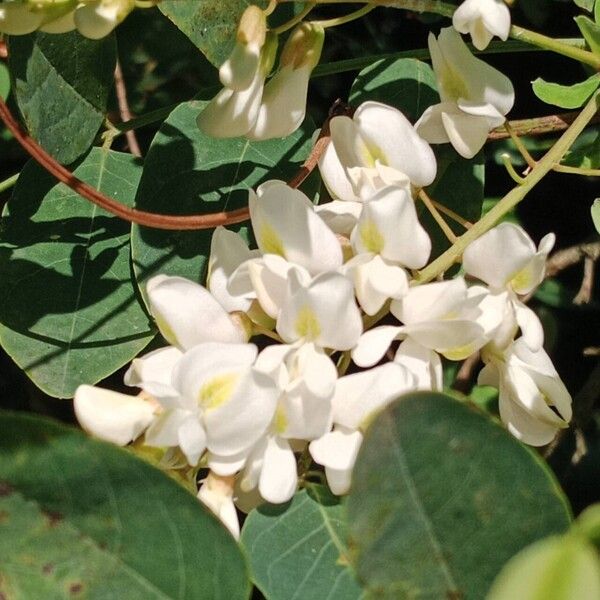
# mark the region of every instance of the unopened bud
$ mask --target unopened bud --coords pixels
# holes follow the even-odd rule
[[[309,22],[305,22],[296,27],[288,39],[283,49],[280,61],[281,67],[291,66],[294,70],[308,65],[312,70],[318,63],[320,58],[324,40],[324,29],[319,25]]]
[[[267,25],[265,13],[257,6],[251,4],[244,12],[240,20],[237,32],[237,42],[246,45],[256,45],[260,48],[264,45],[267,29]]]

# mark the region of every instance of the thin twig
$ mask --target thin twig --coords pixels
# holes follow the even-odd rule
[[[0,42],[0,58],[6,58],[8,55],[7,46],[5,42],[1,41]]]
[[[421,199],[432,216],[450,242],[455,244],[457,237],[434,205],[432,200],[422,188],[418,194],[420,199]]]
[[[573,300],[573,304],[580,305],[589,303],[591,299],[594,282],[595,264],[595,260],[589,256],[585,256],[584,260],[583,279],[579,291]]]
[[[250,210],[246,207],[233,211],[184,216],[178,216],[153,213],[130,208],[106,196],[99,191],[79,179],[65,167],[59,163],[20,127],[5,102],[0,97],[0,117],[17,141],[25,150],[34,159],[51,174],[78,194],[107,211],[127,221],[149,227],[170,230],[197,230],[214,228],[218,226],[234,224],[248,220]],[[292,187],[298,186],[318,163],[320,155],[326,145],[323,139],[328,137],[328,128],[325,124],[310,155],[298,174],[289,182]]]
[[[432,199],[432,205],[436,208],[442,213],[461,225],[466,229],[468,229],[473,226],[473,223],[465,219],[457,213],[438,202]]]
[[[551,277],[563,270],[580,262],[588,257],[593,261],[598,261],[600,258],[600,241],[595,241],[578,244],[574,246],[560,250],[553,254],[546,263],[546,277]]]
[[[466,394],[469,390],[473,372],[480,362],[480,352],[478,351],[467,358],[462,364],[456,376],[454,383],[452,387],[456,390]]]
[[[119,60],[117,60],[115,70],[115,87],[119,110],[122,122],[129,122],[132,118],[127,97],[127,93],[121,65]],[[134,130],[130,130],[125,133],[127,141],[131,154],[137,157],[143,156]]]

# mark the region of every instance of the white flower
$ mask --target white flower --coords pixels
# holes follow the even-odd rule
[[[54,5],[37,6],[35,2],[0,2],[0,32],[9,35],[20,35],[32,33],[38,29],[48,33],[64,33],[74,29],[73,12],[77,4],[76,0],[62,2]]]
[[[233,499],[234,481],[233,476],[220,476],[210,471],[207,477],[200,486],[197,496],[202,503],[209,508],[226,527],[236,540],[239,540],[240,530],[237,514]]]
[[[297,26],[290,35],[281,53],[279,70],[266,84],[255,123],[246,134],[249,139],[263,140],[288,136],[302,124],[305,116],[308,86],[310,75],[320,58],[324,37],[324,29],[316,23],[304,22]]]
[[[316,462],[324,466],[328,482],[332,492],[338,495],[345,494],[349,491],[352,471],[358,452],[362,443],[364,430],[379,411],[402,394],[417,389],[417,378],[404,366],[393,362],[359,373],[345,376],[337,380],[333,402],[333,415],[335,426],[333,430],[309,444],[310,453]]]
[[[479,50],[484,50],[495,35],[504,41],[508,38],[511,23],[510,10],[503,0],[465,0],[454,12],[452,21],[455,29],[459,32],[464,34],[469,33],[474,46]]]
[[[82,35],[91,39],[99,39],[104,37],[111,33],[115,27],[123,21],[135,7],[135,0],[92,0],[80,4],[75,11],[74,16],[74,23],[78,30]]]
[[[358,107],[352,119],[345,116],[336,116],[330,120],[331,139],[319,163],[320,172],[327,187],[334,199],[349,201],[361,201],[378,189],[387,185],[395,185],[409,189],[411,184],[417,188],[432,184],[436,174],[436,161],[432,149],[418,134],[403,114],[395,108],[369,100]]]
[[[278,391],[272,379],[253,367],[257,354],[257,348],[250,344],[203,343],[186,352],[173,369],[171,390],[165,390],[163,396],[157,396],[157,400],[163,405],[164,410],[146,431],[146,444],[153,446],[180,447],[190,464],[195,466],[206,449],[217,458],[216,463],[240,462],[265,432],[274,415]],[[229,472],[219,472],[212,463],[211,468],[219,474],[228,475]]]
[[[320,347],[338,350],[348,350],[354,347],[362,332],[362,321],[360,312],[355,302],[352,283],[340,273],[325,273],[316,277],[309,283],[303,283],[294,270],[289,272],[286,296],[277,320],[276,330],[286,343],[293,343],[299,341],[305,343],[311,342]]]
[[[462,157],[471,158],[481,149],[490,130],[502,124],[514,101],[514,89],[510,80],[501,73],[481,60],[473,56],[459,34],[452,27],[442,29],[437,40],[433,34],[429,35],[428,43],[433,66],[437,80],[441,103],[427,108],[415,126],[418,133],[430,143],[443,143],[450,142]]]
[[[231,317],[227,312],[208,291],[200,285],[181,277],[158,275],[148,281],[146,288],[150,310],[163,337],[171,344],[183,350],[189,349],[200,343],[211,341],[238,343],[247,341],[248,333],[241,322]]]
[[[371,366],[380,360],[393,340],[408,337],[422,346],[440,353],[452,360],[461,360],[471,355],[489,341],[491,333],[497,328],[502,315],[494,303],[483,304],[489,295],[486,289],[476,286],[468,289],[462,277],[453,280],[422,285],[410,289],[403,299],[391,301],[391,312],[405,325],[401,326],[386,325],[374,328],[363,334],[352,354],[354,361],[361,366]]]
[[[544,279],[547,258],[555,243],[555,236],[551,232],[542,239],[537,249],[529,236],[520,226],[509,223],[503,223],[487,232],[468,246],[463,255],[463,266],[466,273],[487,283],[492,293],[497,299],[504,313],[503,324],[494,336],[494,343],[500,348],[504,347],[512,341],[518,327],[522,330],[524,340],[533,351],[541,348],[543,341],[543,329],[535,313],[521,302],[517,296],[531,293]]]
[[[442,391],[443,387],[443,372],[441,359],[437,353],[419,344],[409,337],[404,340],[400,344],[394,358],[394,362],[404,366],[416,377],[417,389],[425,391]]]
[[[514,436],[526,443],[535,446],[541,446],[551,442],[558,430],[567,427],[572,415],[572,399],[545,351],[541,349],[534,352],[528,347],[523,338],[519,338],[501,354],[483,351],[482,356],[487,365],[481,372],[478,379],[479,385],[491,385],[499,388],[499,406],[501,419]]]
[[[83,429],[94,436],[121,446],[126,445],[138,438],[155,419],[155,413],[159,407],[156,403],[145,399],[139,396],[131,396],[89,385],[82,385],[77,388],[74,399],[74,408],[76,417]]]

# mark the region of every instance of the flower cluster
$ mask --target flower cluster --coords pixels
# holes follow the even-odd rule
[[[179,277],[158,275],[146,284],[148,306],[168,346],[134,360],[125,377],[125,383],[143,390],[137,398],[89,386],[79,387],[75,399],[76,414],[85,430],[122,446],[143,435],[145,444],[180,452],[189,465],[210,469],[198,495],[236,535],[240,534],[234,504],[245,510],[262,501],[281,503],[290,499],[298,487],[298,455],[323,467],[332,492],[343,495],[350,489],[353,467],[366,427],[379,410],[408,391],[442,389],[442,358],[461,361],[479,350],[485,364],[479,382],[499,388],[500,417],[514,435],[530,445],[545,445],[571,418],[571,398],[542,347],[543,332],[538,318],[521,300],[543,280],[546,258],[555,241],[551,233],[537,247],[520,227],[506,222],[487,232],[465,250],[463,264],[465,276],[418,285],[411,274],[429,262],[432,241],[417,219],[415,192],[435,180],[437,163],[431,149],[400,111],[377,102],[366,102],[351,117],[337,116],[330,121],[331,140],[318,166],[334,201],[316,207],[305,194],[280,181],[269,181],[249,193],[251,222],[257,248],[251,250],[239,234],[218,227],[213,234],[207,286]],[[388,349],[397,339],[399,343],[391,355]],[[262,349],[248,340],[255,335]]]
[[[24,35],[38,30],[48,33],[64,33],[77,29],[83,36],[93,39],[99,39],[107,35],[128,16],[135,6],[134,0],[5,0],[0,3],[0,33],[12,35]]]

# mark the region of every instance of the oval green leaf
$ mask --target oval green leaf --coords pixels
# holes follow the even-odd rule
[[[114,35],[110,35],[100,40],[90,40],[75,32],[60,34],[39,33],[23,36],[10,37],[9,65],[15,81],[15,97],[26,125],[31,135],[51,154],[60,162],[66,164],[71,163],[85,153],[92,145],[105,117],[108,99],[113,84],[116,59],[116,45]]]
[[[354,561],[359,578],[374,596],[393,599],[442,598],[467,600],[482,598],[505,562],[520,550],[539,538],[564,531],[569,526],[569,511],[561,491],[540,458],[482,413],[448,396],[435,393],[413,393],[401,398],[378,416],[368,430],[354,469],[353,485],[348,502],[348,517],[351,545],[355,548]]]
[[[224,2],[220,0],[164,0],[159,3],[159,9],[166,16],[200,49],[210,62],[217,66],[221,65],[231,52],[235,41],[235,34],[238,22],[245,9],[251,4],[257,5],[264,9],[268,4],[268,0],[228,0]]]
[[[572,85],[563,85],[546,81],[540,78],[532,82],[533,90],[537,97],[546,103],[564,108],[573,109],[581,107],[591,96],[600,85],[600,75],[596,74],[583,81]]]
[[[258,142],[242,138],[228,139],[216,139],[200,133],[195,119],[206,103],[197,101],[180,104],[163,124],[154,139],[145,160],[144,169],[136,199],[137,208],[160,213],[177,214],[193,214],[232,210],[247,205],[248,190],[269,179],[290,180],[310,151],[314,126],[308,119],[299,130],[287,138]],[[156,273],[184,276],[197,281],[203,281],[207,264],[212,230],[190,231],[164,231],[134,226],[132,234],[132,247],[134,267],[139,283]],[[242,234],[247,235],[247,227],[241,227]]]
[[[11,87],[10,80],[10,75],[8,69],[4,63],[0,63],[0,98],[6,101],[9,95]]]
[[[241,541],[249,559],[254,582],[268,600],[355,600],[365,597],[348,562],[347,529],[344,503],[322,486],[309,484],[309,488],[298,492],[290,502],[284,505],[264,505],[250,512],[243,528]]]
[[[154,330],[137,296],[137,288],[132,281],[130,259],[130,227],[128,223],[99,209],[62,184],[57,185],[53,177],[35,163],[30,161],[21,173],[11,199],[5,208],[0,239],[0,343],[15,361],[40,388],[50,395],[62,398],[72,397],[78,385],[95,383],[109,375],[135,357],[154,336]],[[139,161],[129,155],[94,148],[75,171],[75,175],[120,202],[131,206],[141,173]]]
[[[535,543],[512,558],[502,570],[494,583],[486,600],[582,600],[597,600],[600,596],[600,559],[594,545],[574,535],[552,537]]]
[[[0,569],[0,595],[6,598],[120,598],[130,600],[204,599],[243,600],[249,596],[249,581],[243,558],[233,538],[193,495],[163,473],[120,448],[90,439],[78,431],[41,417],[0,412]]]

